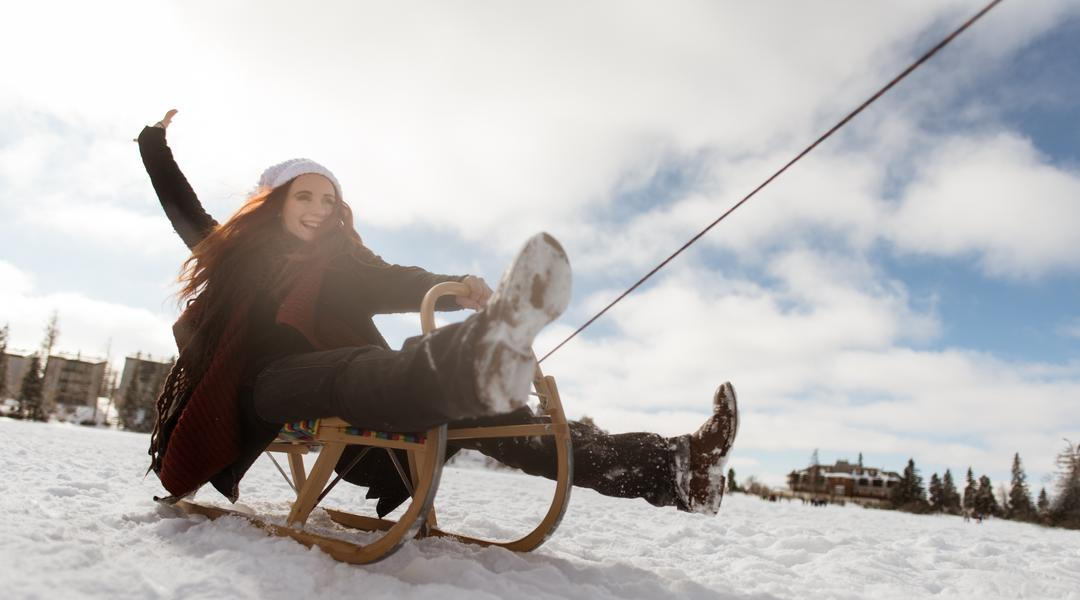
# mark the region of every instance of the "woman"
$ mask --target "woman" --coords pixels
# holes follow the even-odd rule
[[[144,128],[138,138],[142,158],[165,213],[192,253],[182,268],[180,299],[188,304],[173,330],[181,353],[158,401],[158,419],[149,450],[153,469],[175,499],[208,482],[235,502],[241,477],[287,421],[338,416],[359,427],[393,431],[419,431],[442,423],[503,424],[528,422],[534,417],[525,404],[533,370],[532,341],[541,328],[561,314],[569,301],[570,267],[561,246],[546,233],[531,237],[503,277],[494,295],[481,277],[437,275],[418,268],[388,264],[364,246],[353,228],[352,214],[331,171],[313,161],[295,158],[265,170],[256,191],[228,221],[219,225],[206,212],[176,164],[164,138],[175,109],[153,126]],[[696,433],[668,439],[651,433],[609,435],[594,427],[572,422],[576,484],[619,497],[641,497],[654,504],[713,514],[718,510],[724,487],[723,469],[737,430],[737,409],[731,384],[723,384],[714,396],[714,413]],[[437,309],[478,308],[478,312],[463,321],[406,341],[400,351],[391,351],[371,320],[373,314],[416,311],[426,290],[441,281],[460,281],[470,286],[470,297],[441,299]],[[555,478],[552,441],[547,437],[539,444],[525,440],[471,440],[453,446],[472,448],[532,474]],[[344,479],[368,487],[382,516],[408,496],[384,453],[370,453]],[[352,460],[348,451],[338,466]]]

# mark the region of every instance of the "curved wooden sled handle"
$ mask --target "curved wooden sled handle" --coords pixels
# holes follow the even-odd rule
[[[511,541],[497,541],[481,539],[445,531],[438,528],[434,506],[428,513],[426,526],[421,532],[421,536],[448,537],[462,542],[486,546],[498,546],[520,552],[528,552],[538,547],[551,536],[560,523],[568,506],[573,477],[572,444],[568,426],[554,378],[543,374],[537,364],[533,384],[541,402],[541,408],[551,422],[522,425],[463,428],[448,430],[448,440],[553,435],[556,439],[557,480],[555,494],[547,513],[537,527],[519,539]],[[424,334],[435,330],[434,308],[438,300],[445,295],[469,296],[470,290],[467,285],[457,282],[445,282],[433,286],[426,294],[421,304],[421,324]],[[369,531],[388,526],[385,521],[329,509],[325,509],[333,521],[346,526]]]
[[[421,328],[423,333],[429,333],[435,329],[434,309],[438,299],[445,295],[466,296],[470,296],[470,289],[466,284],[458,282],[444,282],[435,285],[426,293],[422,301],[420,310],[421,320]]]
[[[424,535],[452,537],[464,542],[487,546],[496,545],[516,551],[527,552],[541,545],[557,528],[567,508],[573,481],[572,446],[569,429],[554,378],[543,374],[537,364],[533,384],[544,412],[551,422],[523,425],[449,429],[448,440],[464,439],[554,435],[555,440],[557,467],[557,480],[555,493],[547,514],[536,528],[521,538],[513,541],[504,542],[485,540],[443,531],[437,528],[434,507],[428,514],[428,527]],[[468,296],[471,291],[467,285],[457,282],[445,282],[433,286],[426,294],[421,304],[421,326],[424,334],[435,330],[434,309],[437,302],[444,295]],[[347,518],[345,513],[331,514],[332,519],[348,526],[350,524],[335,517]]]

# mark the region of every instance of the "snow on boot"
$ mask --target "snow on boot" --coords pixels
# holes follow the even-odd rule
[[[493,413],[506,413],[525,405],[537,361],[532,350],[533,339],[543,327],[558,317],[568,306],[571,294],[571,272],[568,259],[560,243],[547,233],[539,233],[530,238],[503,275],[495,292],[481,313],[483,331],[478,340],[475,351],[475,365],[477,376],[477,394]]]
[[[680,500],[679,508],[684,511],[715,515],[720,507],[726,482],[725,469],[729,454],[738,430],[738,412],[736,394],[730,382],[725,382],[717,388],[713,398],[713,413],[695,433],[676,438],[676,490]]]

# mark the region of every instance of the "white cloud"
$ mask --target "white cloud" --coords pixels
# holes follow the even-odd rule
[[[175,316],[96,299],[77,292],[66,292],[42,294],[34,291],[29,276],[10,263],[0,261],[0,276],[5,284],[0,287],[0,320],[10,326],[9,349],[31,351],[39,347],[45,325],[54,310],[58,312],[60,335],[55,350],[103,359],[108,343],[112,340],[113,361],[138,351],[163,358],[176,354],[175,345],[171,337],[171,325]]]
[[[0,184],[5,193],[0,196],[0,207],[7,216],[7,223],[21,232],[33,231],[55,240],[57,246],[74,249],[76,240],[81,251],[117,249],[167,257],[176,263],[181,259],[183,246],[177,242],[144,173],[137,172],[141,167],[136,146],[128,139],[122,141],[84,135],[73,130],[73,123],[60,126],[64,133],[39,129],[38,115],[8,117],[3,123],[16,129],[27,128],[12,144],[0,150]]]
[[[852,455],[857,451],[914,456],[925,469],[972,464],[979,468],[1006,468],[1013,452],[1020,451],[1033,471],[1047,472],[1061,437],[1080,432],[1074,399],[1080,395],[1080,364],[1021,363],[965,349],[918,349],[921,344],[938,341],[940,327],[936,315],[915,310],[904,287],[856,259],[800,249],[772,258],[768,266],[776,286],[736,280],[703,268],[677,267],[648,288],[632,294],[605,317],[609,334],[578,337],[546,362],[544,371],[557,377],[570,414],[589,414],[602,426],[616,431],[649,430],[671,435],[693,431],[706,416],[714,387],[730,379],[738,390],[744,418],[736,455],[815,448]],[[542,336],[536,347],[549,349],[569,331],[560,325]],[[586,309],[598,306],[615,294],[607,291],[584,301]]]
[[[52,197],[38,199],[39,205],[27,208],[14,220],[18,224],[70,239],[77,239],[82,243],[92,242],[103,248],[139,251],[142,255],[151,254],[171,257],[176,265],[180,263],[182,247],[167,220],[160,214],[150,215],[100,201],[88,200],[74,204]]]
[[[1080,265],[1080,253],[1075,252],[1076,223],[1080,223],[1080,172],[1052,164],[1033,147],[1030,141],[1011,132],[959,134],[931,139],[908,122],[909,137],[862,154],[860,150],[821,151],[785,174],[698,242],[698,246],[733,250],[745,264],[766,260],[776,251],[799,245],[818,235],[854,251],[865,252],[885,240],[901,255],[918,254],[975,259],[986,275],[1001,278],[1035,278],[1059,270],[1075,271]],[[580,223],[571,228],[569,248],[584,259],[575,264],[583,273],[638,271],[655,265],[723,213],[790,156],[790,152],[778,151],[754,159],[710,158],[708,176],[692,192],[669,203],[641,211],[622,223]],[[886,198],[887,168],[912,170],[899,199]]]
[[[217,4],[196,2],[170,5],[129,4],[106,21],[93,9],[61,4],[71,26],[59,26],[51,17],[59,6],[47,3],[19,7],[14,18],[21,23],[0,45],[7,56],[29,46],[41,49],[7,73],[5,87],[18,100],[121,140],[174,104],[182,110],[171,133],[182,164],[207,198],[246,192],[261,167],[293,155],[312,155],[336,169],[361,219],[382,227],[422,221],[453,228],[466,238],[513,246],[530,230],[568,228],[589,206],[604,205],[617,182],[645,171],[664,157],[708,148],[726,155],[757,155],[801,143],[866,89],[909,58],[908,41],[930,24],[955,19],[972,8],[966,3],[845,4],[826,7],[786,7],[780,20],[772,6],[684,3],[676,7],[647,4],[507,6],[492,2],[473,12],[453,3],[430,3],[419,12],[343,2],[321,5],[297,20],[293,3]],[[1063,9],[1057,3],[1021,11],[1035,33]],[[1028,38],[1012,32],[994,42],[1014,49]],[[59,43],[42,49],[38,37],[45,26]],[[1018,12],[1004,5],[1001,14]]]
[[[616,404],[621,408],[655,406],[693,411],[706,409],[714,387],[728,378],[753,387],[753,396],[775,402],[812,386],[835,354],[846,351],[884,349],[907,340],[924,340],[937,334],[936,318],[912,310],[902,285],[882,279],[863,263],[802,249],[774,258],[771,269],[780,284],[771,288],[750,281],[733,279],[709,269],[674,267],[656,283],[629,296],[605,318],[616,333],[607,337],[577,339],[552,358],[552,364],[574,372],[572,389],[588,402]],[[581,302],[590,311],[615,295],[605,290]],[[564,332],[554,330],[536,344],[541,348],[550,347]],[[872,278],[870,283],[860,281],[860,277]]]
[[[1080,173],[1048,165],[1027,140],[1009,132],[1000,134],[955,138],[946,141],[922,160],[915,182],[908,187],[892,219],[888,235],[902,251],[953,256],[977,256],[981,267],[991,275],[1014,277],[1035,277],[1055,269],[1074,269],[1080,266],[1080,253],[1076,252],[1076,224],[1080,222]]]
[[[0,260],[0,279],[3,283],[2,289],[6,295],[20,295],[28,293],[33,287],[32,277],[27,273],[25,273],[9,263]]]
[[[92,8],[45,3],[19,6],[13,18],[22,24],[0,43],[6,55],[37,45],[42,26],[62,41],[15,63],[5,79],[5,112],[24,116],[28,105],[40,114],[25,118],[24,142],[5,154],[6,187],[33,194],[62,191],[56,212],[76,212],[86,193],[108,206],[121,204],[150,220],[156,208],[133,203],[153,199],[128,138],[173,105],[182,109],[169,136],[181,165],[213,214],[224,220],[265,166],[292,155],[312,155],[337,171],[360,222],[384,228],[425,222],[509,253],[526,234],[544,228],[566,239],[585,270],[614,265],[635,270],[660,259],[743,195],[871,87],[911,58],[911,40],[924,29],[957,20],[975,8],[967,2],[834,5],[830,7],[785,7],[783,20],[768,6],[685,3],[676,7],[639,4],[508,8],[495,3],[471,12],[452,4],[432,3],[421,13],[341,2],[321,5],[300,21],[287,1],[245,5],[128,3],[117,19],[102,20]],[[862,248],[882,236],[881,168],[919,142],[915,121],[868,115],[865,138],[891,148],[892,157],[823,148],[738,213],[706,242],[748,253],[812,229],[822,229]],[[596,224],[589,216],[610,207],[613,191],[646,178],[670,158],[702,155],[708,162],[705,179],[685,197],[635,216],[625,225]],[[1005,3],[949,52],[982,65],[1022,46],[1070,9],[1068,3],[1048,2],[1020,10]],[[999,251],[976,232],[936,249],[906,229],[926,211],[918,195],[898,218],[896,242],[942,253]],[[996,273],[1032,272],[1062,260],[1056,245],[1011,259],[992,255],[986,265]],[[58,26],[50,16],[61,6],[71,22],[94,23],[94,27]],[[137,248],[158,234],[140,237],[121,230],[117,238]],[[60,154],[75,131],[83,139],[78,155]],[[1024,178],[1033,171],[1023,159],[1008,172]],[[907,113],[906,104],[892,100],[885,112]],[[1032,218],[1060,223],[1058,209]],[[954,87],[934,85],[933,94],[948,94]],[[56,122],[68,131],[58,140]],[[126,224],[122,216],[102,223]]]

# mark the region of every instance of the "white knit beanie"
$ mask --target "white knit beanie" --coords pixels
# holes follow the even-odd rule
[[[343,198],[339,182],[329,169],[312,160],[304,158],[296,158],[287,160],[267,168],[262,174],[258,183],[258,187],[265,187],[276,188],[296,177],[305,174],[320,174],[331,181],[339,198]]]

